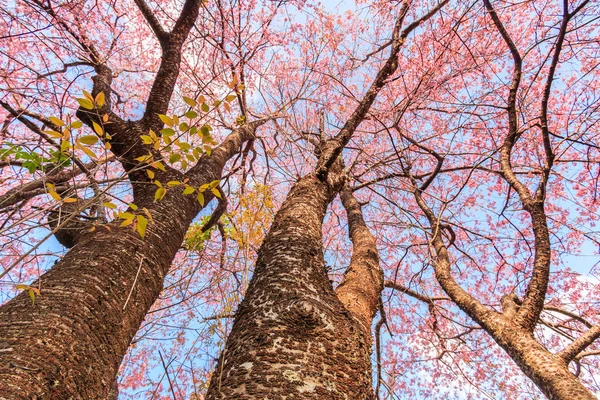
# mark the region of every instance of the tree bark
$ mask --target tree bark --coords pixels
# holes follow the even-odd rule
[[[373,397],[370,360],[371,342],[370,330],[362,325],[361,321],[346,308],[334,291],[326,271],[322,243],[322,222],[328,205],[339,189],[339,183],[323,182],[312,174],[300,179],[292,189],[278,213],[260,249],[254,274],[245,297],[237,312],[232,330],[211,380],[206,399],[314,399],[318,398],[337,399],[369,399]]]
[[[133,184],[134,201],[139,208],[148,207],[155,222],[148,224],[145,239],[128,227],[119,228],[117,223],[101,226],[81,237],[73,248],[32,286],[41,286],[41,295],[36,297],[34,305],[26,293],[22,293],[7,303],[0,307],[0,398],[17,399],[106,399],[114,382],[121,360],[147,312],[162,290],[163,280],[190,224],[201,209],[194,196],[182,194],[181,186],[170,190],[160,202],[153,201],[155,186],[146,184]],[[240,150],[243,143],[253,137],[256,127],[265,120],[249,124],[235,131],[209,156],[204,156],[188,175],[190,185],[196,187],[220,178],[225,163]],[[168,172],[161,180],[182,179],[182,175],[167,176],[176,172]],[[208,191],[205,195],[206,204],[213,198]]]

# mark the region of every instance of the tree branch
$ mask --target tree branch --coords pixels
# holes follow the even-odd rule
[[[597,324],[590,329],[574,341],[564,349],[557,354],[567,363],[568,363],[574,359],[584,350],[596,340],[600,337],[600,324]]]

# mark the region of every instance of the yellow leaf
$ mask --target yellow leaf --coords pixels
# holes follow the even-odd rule
[[[169,126],[173,126],[174,124],[173,119],[170,117],[166,115],[162,114],[158,114],[159,117],[163,123]]]
[[[97,155],[90,149],[84,146],[80,146],[79,148],[87,155],[91,158],[93,159],[97,158]]]
[[[180,185],[182,183],[179,181],[169,181],[166,186],[173,187]]]
[[[183,192],[184,195],[188,195],[194,193],[195,191],[196,190],[192,187],[188,185],[186,185],[186,187]]]
[[[134,219],[135,215],[129,212],[121,212],[120,211],[119,216],[121,219],[132,220]]]
[[[198,104],[197,103],[194,99],[184,96],[183,97],[183,101],[184,99],[185,103],[192,107],[194,107]]]
[[[116,209],[117,207],[114,203],[110,202],[103,202],[103,205],[108,208],[112,209]]]
[[[63,121],[56,117],[50,116],[52,117],[49,117],[50,122],[51,122],[55,125],[60,127],[65,125],[65,123]]]
[[[146,144],[152,144],[153,142],[152,138],[150,136],[146,135],[141,135],[140,138],[141,138],[143,143]]]
[[[230,102],[236,99],[237,97],[237,95],[233,94],[228,95],[225,99],[228,102]]]
[[[211,188],[211,191],[217,198],[222,199],[221,194],[217,188]]]
[[[57,192],[53,191],[49,191],[50,196],[57,201],[61,201],[61,197]]]
[[[151,170],[146,170],[146,172],[150,179],[154,179],[155,173]]]
[[[129,203],[128,206],[133,210],[138,210],[139,207],[135,204],[133,203]]]
[[[135,160],[140,162],[144,162],[150,159],[152,159],[152,155],[145,155],[143,156],[142,156],[135,158]]]
[[[156,201],[160,200],[165,196],[166,192],[166,191],[163,187],[159,187],[155,193],[155,195],[154,200]]]
[[[158,161],[155,162],[151,164],[153,167],[158,169],[164,172],[166,172],[165,166],[164,166],[162,162]]]
[[[99,92],[101,93],[98,93],[95,99],[96,104],[100,107],[102,107],[105,103],[105,96],[103,92]]]
[[[197,197],[197,199],[201,206],[204,206],[204,202],[205,202],[204,198],[203,193],[199,191]]]
[[[51,130],[45,130],[44,133],[48,134],[50,136],[57,138],[62,138],[63,134],[59,132]]]
[[[109,119],[109,115],[108,114],[104,114],[102,117],[102,121],[105,123],[107,123]]]
[[[86,109],[90,110],[94,108],[94,106],[92,102],[90,100],[82,98],[78,98],[76,99],[80,106]]]
[[[123,221],[120,225],[120,227],[124,227],[132,224],[133,223],[133,219],[127,219]]]
[[[83,124],[82,123],[81,121],[75,121],[71,123],[71,127],[72,129],[76,129],[81,128]]]
[[[97,143],[98,141],[98,137],[93,135],[88,135],[80,138],[79,137],[79,142],[86,145],[93,145]]]
[[[151,222],[154,222],[151,214],[148,209],[144,207],[143,209],[142,209],[144,213],[148,218]]]
[[[60,146],[61,152],[66,152],[70,147],[70,142],[67,140],[62,140]]]
[[[94,131],[95,131],[98,136],[103,136],[104,132],[103,127],[94,121],[92,121]]]
[[[64,202],[67,203],[74,203],[78,201],[76,198],[69,198],[71,197],[63,199]]]
[[[144,238],[145,236],[146,229],[148,224],[148,219],[141,215],[137,215],[136,220],[137,218],[137,230],[141,237]]]
[[[91,102],[95,101],[94,100],[94,99],[90,93],[85,90],[82,91],[82,92],[85,98]]]

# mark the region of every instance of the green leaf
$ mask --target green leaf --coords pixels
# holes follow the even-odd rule
[[[193,119],[197,117],[198,115],[196,111],[192,110],[190,110],[184,114],[184,116],[190,119]]]
[[[153,139],[150,136],[146,135],[141,135],[140,138],[141,138],[143,143],[146,144],[151,144],[153,143]]]
[[[161,200],[164,196],[165,196],[166,192],[165,188],[161,187],[159,187],[155,193],[154,200],[157,201]]]
[[[137,215],[136,220],[137,218],[137,230],[141,237],[144,238],[145,236],[146,229],[148,224],[148,219],[145,217],[141,215]]]
[[[80,106],[86,109],[91,110],[94,108],[93,102],[89,100],[84,98],[78,98],[76,99]]]
[[[185,142],[181,142],[180,141],[179,146],[183,151],[186,151],[190,149],[191,147],[191,145],[189,143]]]
[[[205,202],[203,193],[199,191],[197,197],[197,199],[201,206],[204,207],[204,204]]]
[[[93,135],[86,135],[88,136],[84,136],[79,139],[80,143],[87,145],[93,145],[97,143],[98,141],[98,137]]]
[[[209,130],[208,126],[204,125],[205,126],[202,126],[200,130],[202,135],[204,136],[208,136],[210,134],[210,130]]]
[[[183,101],[184,99],[185,103],[192,107],[195,107],[197,104],[196,100],[193,99],[185,96],[183,96]]]
[[[176,153],[174,153],[170,155],[169,159],[169,163],[172,164],[173,164],[180,160],[181,157],[180,154]]]
[[[203,103],[201,106],[201,110],[204,112],[208,112],[210,108],[209,107],[206,103]]]
[[[165,128],[160,131],[161,134],[165,136],[170,136],[175,134],[175,131],[173,129],[169,128]]]
[[[179,124],[179,130],[182,131],[187,131],[189,129],[189,125],[187,123],[183,122]]]

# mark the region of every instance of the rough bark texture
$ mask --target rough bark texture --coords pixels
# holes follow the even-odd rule
[[[194,196],[183,196],[181,188],[170,190],[162,201],[153,202],[154,187],[142,184],[134,186],[134,201],[140,208],[147,207],[154,217],[154,223],[148,224],[145,240],[129,228],[118,228],[118,224],[101,227],[81,237],[73,248],[40,279],[41,293],[34,306],[25,292],[0,307],[0,399],[106,399],[114,382],[121,360],[147,312],[161,291],[164,278],[190,224],[201,208]],[[220,178],[223,166],[254,133],[260,122],[249,124],[233,132],[212,154],[201,159],[190,176],[189,184],[196,187]],[[164,175],[164,179],[181,179],[181,176]],[[206,203],[212,199],[212,194],[206,193]]]
[[[346,185],[340,193],[340,196],[348,217],[349,235],[353,245],[353,249],[351,261],[342,281],[336,289],[336,294],[348,310],[362,323],[365,330],[369,332],[374,317],[377,311],[381,293],[383,289],[383,272],[379,264],[379,258],[376,246],[376,240],[368,228],[363,218],[361,207],[358,201],[353,197],[351,189]]]
[[[322,222],[328,205],[338,189],[321,181],[314,175],[308,175],[300,180],[293,188],[276,216],[273,224],[260,249],[255,271],[246,295],[236,314],[233,328],[212,378],[206,399],[372,399],[371,368],[370,362],[371,344],[370,335],[347,309],[334,292],[325,267],[322,244]]]

